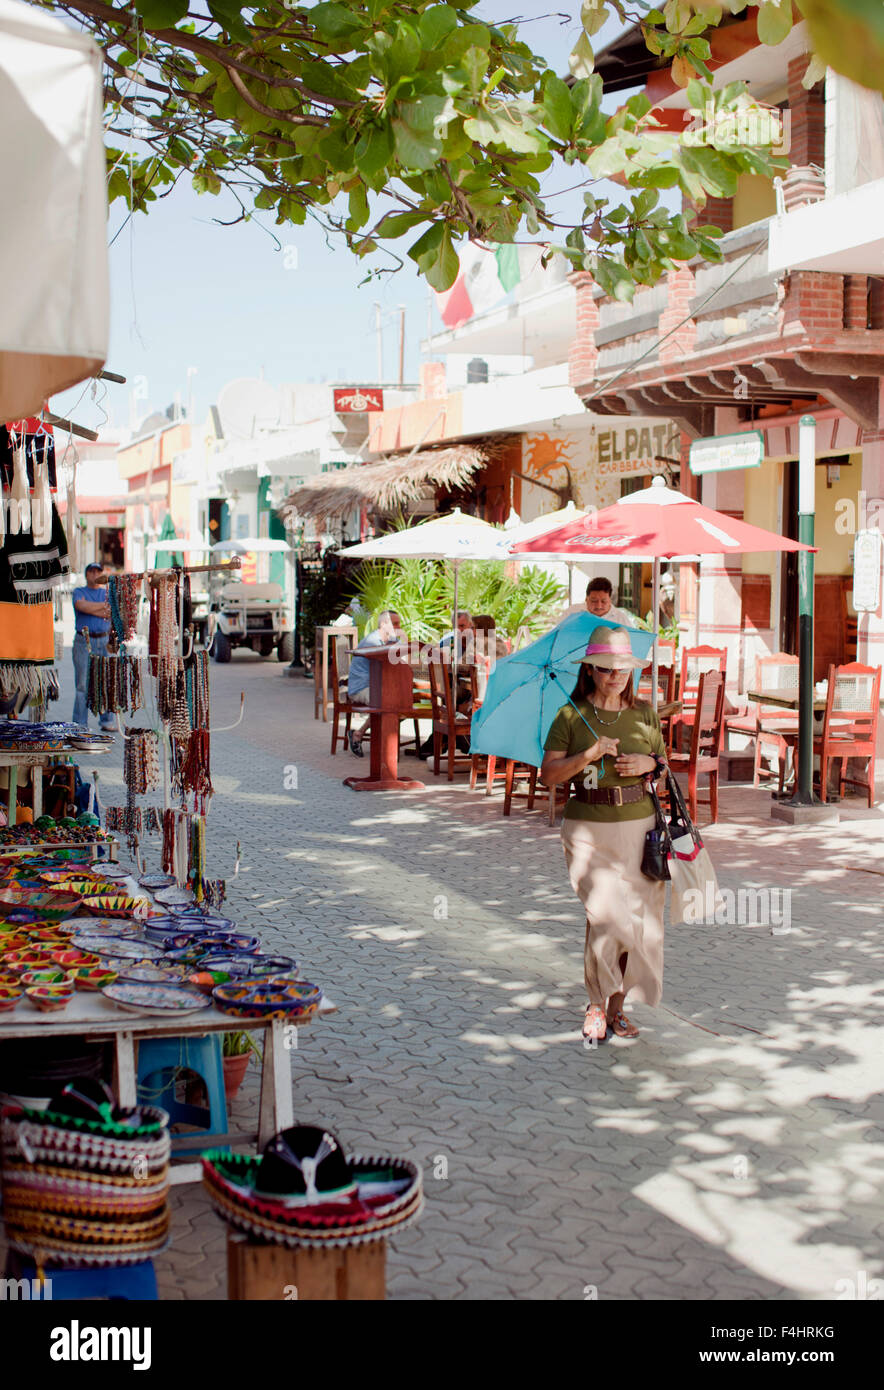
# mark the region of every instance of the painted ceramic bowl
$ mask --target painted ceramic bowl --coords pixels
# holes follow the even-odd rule
[[[54,964],[49,951],[32,948],[17,950],[4,954],[4,967],[19,974],[29,970],[51,968]]]
[[[135,962],[127,961],[118,967],[118,978],[120,983],[151,984],[184,984],[187,972],[185,966],[171,965],[164,962]]]
[[[149,908],[149,901],[144,898],[135,898],[120,894],[100,894],[91,896],[83,896],[82,905],[88,912],[97,916],[130,917],[147,912]]]
[[[0,1012],[5,1012],[10,1011],[17,1006],[23,996],[23,989],[19,986],[8,984],[0,984]]]
[[[99,965],[99,956],[94,953],[80,949],[74,948],[51,952],[54,963],[66,969],[91,968]]]
[[[29,928],[27,934],[31,943],[39,949],[65,949],[77,928],[68,924],[60,923],[56,925]]]
[[[44,1012],[60,1011],[66,1008],[73,996],[73,986],[66,988],[48,985],[38,985],[25,988],[25,992],[28,999],[34,1006]]]
[[[42,986],[73,987],[73,976],[71,972],[58,968],[48,969],[26,971],[20,977],[23,987]]]
[[[9,952],[14,952],[28,949],[32,944],[30,935],[23,932],[11,931],[0,937],[0,959]]]
[[[4,896],[0,901],[0,914],[9,921],[9,913],[18,909],[33,911],[42,919],[46,921],[59,920],[77,910],[81,896],[57,889],[23,886],[16,890],[14,886],[6,888]]]
[[[99,965],[94,967],[78,968],[74,973],[75,987],[85,991],[95,991],[102,990],[117,981],[118,977],[117,973],[103,966]]]
[[[267,955],[259,952],[253,953],[212,953],[204,956],[200,962],[201,969],[223,973],[234,979],[273,975],[287,975],[292,978],[297,978],[299,974],[299,963],[292,958]]]
[[[281,976],[258,982],[233,982],[216,986],[212,995],[219,1011],[238,1017],[255,1019],[273,1017],[305,1020],[315,1013],[322,998],[322,990],[312,983]]]

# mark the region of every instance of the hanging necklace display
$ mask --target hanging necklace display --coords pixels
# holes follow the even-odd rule
[[[108,599],[111,611],[111,622],[119,643],[130,641],[135,635],[139,616],[140,598],[144,575],[138,573],[111,576],[108,583]]]

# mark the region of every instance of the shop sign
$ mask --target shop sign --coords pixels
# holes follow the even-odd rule
[[[618,426],[595,432],[598,475],[603,476],[618,475],[625,476],[660,471],[668,463],[677,467],[680,449],[680,433],[667,421],[650,425]]]
[[[758,467],[764,456],[764,433],[757,430],[693,441],[690,447],[689,462],[690,470],[694,475]]]
[[[334,389],[333,393],[334,405],[334,412],[338,414],[376,412],[383,410],[383,390],[378,388],[357,388]]]
[[[881,579],[882,535],[878,530],[862,530],[856,534],[854,546],[853,607],[858,612],[875,612],[879,607],[881,599]]]

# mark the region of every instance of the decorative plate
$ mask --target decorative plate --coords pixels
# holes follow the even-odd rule
[[[115,918],[99,918],[89,916],[82,918],[71,919],[59,925],[64,929],[73,928],[76,935],[87,935],[93,938],[102,937],[130,938],[139,936],[142,931],[142,925],[137,922],[131,922]]]
[[[174,876],[158,873],[153,873],[144,875],[138,879],[139,886],[148,890],[153,891],[174,886],[175,882]]]
[[[119,983],[152,984],[182,984],[186,977],[186,969],[181,966],[146,962],[142,964],[127,964],[121,967],[119,978]]]
[[[212,1007],[211,999],[197,990],[181,986],[166,985],[117,983],[109,986],[103,991],[103,995],[122,1008],[144,1014],[164,1013],[168,1015],[185,1014]]]
[[[143,898],[135,898],[120,894],[101,894],[83,898],[82,905],[89,912],[99,916],[104,915],[115,917],[132,917],[137,911],[145,912],[150,906],[148,900]]]
[[[113,862],[99,861],[102,875],[110,879],[118,880],[130,877],[130,870],[119,864]]]
[[[160,947],[148,941],[139,941],[128,938],[112,938],[108,936],[91,936],[83,934],[73,937],[74,946],[84,950],[97,953],[104,959],[111,957],[142,961],[159,959],[163,953]]]
[[[170,908],[180,905],[190,906],[195,902],[192,892],[176,887],[170,887],[158,890],[155,894],[156,901],[161,903]]]

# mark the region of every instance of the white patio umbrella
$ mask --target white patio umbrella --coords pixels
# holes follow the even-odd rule
[[[249,537],[249,538],[229,539],[215,543],[211,547],[212,552],[221,554],[228,553],[238,554],[257,553],[281,553],[290,551],[291,547],[288,541],[278,539]]]
[[[456,635],[458,602],[458,567],[463,560],[502,559],[495,547],[502,534],[497,528],[456,508],[453,512],[406,529],[385,534],[370,541],[344,548],[340,553],[351,558],[380,559],[396,559],[415,558],[450,561],[454,568],[454,606],[452,627]],[[456,681],[458,658],[458,643],[455,635],[453,643],[454,653],[453,669]]]

